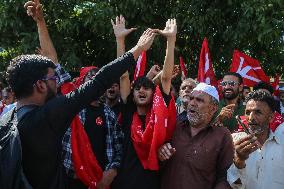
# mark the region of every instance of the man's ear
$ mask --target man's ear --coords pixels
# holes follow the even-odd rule
[[[39,80],[34,84],[36,90],[40,93],[44,92],[45,90],[46,92],[47,86],[47,85],[45,81]]]

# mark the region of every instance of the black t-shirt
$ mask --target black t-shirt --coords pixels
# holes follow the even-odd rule
[[[88,136],[93,151],[100,166],[104,169],[107,163],[106,150],[106,133],[107,135],[106,117],[104,111],[104,105],[99,103],[99,107],[95,107],[91,105],[89,105],[86,109],[84,128]],[[79,179],[68,178],[67,185],[66,189],[88,189],[88,187],[83,184]]]
[[[114,189],[160,189],[160,175],[158,171],[145,170],[142,165],[137,155],[132,142],[131,135],[131,129],[132,119],[133,115],[136,110],[136,106],[133,102],[131,94],[127,99],[127,103],[121,106],[122,120],[122,129],[124,133],[123,154],[122,162],[121,167],[118,171],[118,174],[113,183],[111,188]],[[167,105],[168,105],[171,99],[171,95],[167,95],[161,90],[164,99]],[[140,115],[141,122],[145,124],[146,116]]]

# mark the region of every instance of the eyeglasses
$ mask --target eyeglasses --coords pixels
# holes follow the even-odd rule
[[[46,81],[50,80],[57,81],[58,79],[59,78],[55,75],[54,75],[50,77],[45,77],[40,80]]]
[[[228,85],[232,87],[235,87],[233,86],[240,84],[238,82],[232,81],[223,81],[219,84],[221,84],[221,86],[226,87],[224,86]]]

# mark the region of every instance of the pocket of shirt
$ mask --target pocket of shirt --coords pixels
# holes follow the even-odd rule
[[[215,169],[216,161],[216,150],[209,150],[209,149],[205,147],[202,147],[198,148],[194,148],[186,153],[186,161],[190,167],[193,167],[199,170],[207,172],[210,172]]]

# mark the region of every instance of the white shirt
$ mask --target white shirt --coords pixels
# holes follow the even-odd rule
[[[227,179],[229,183],[233,189],[284,189],[284,123],[282,123],[274,132],[270,131],[269,137],[264,144],[262,148],[250,154],[249,158],[245,161],[246,167],[242,169],[238,169],[233,163],[228,170]],[[240,178],[242,185],[238,185],[233,183]],[[236,133],[231,136],[237,135],[240,133]]]
[[[281,101],[280,104],[280,108],[281,114],[283,117],[284,113],[284,105]]]
[[[5,106],[1,114],[0,113],[0,117],[2,117],[4,115],[16,106],[17,102],[15,102],[15,103],[7,105],[8,106]]]

